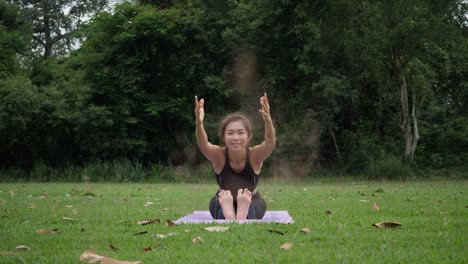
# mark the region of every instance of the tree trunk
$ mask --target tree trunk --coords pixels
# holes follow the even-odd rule
[[[411,163],[414,159],[414,156],[417,146],[419,138],[418,127],[416,113],[416,93],[414,89],[413,88],[412,95],[412,110],[413,128],[413,132],[411,149],[410,154],[410,159]]]
[[[44,46],[44,55],[43,53],[44,58],[48,58],[52,56],[52,50],[53,46],[51,29],[50,24],[50,19],[46,12],[46,14],[44,16],[43,26],[44,32],[44,42],[43,40]]]
[[[338,162],[341,162],[341,157],[338,145],[337,144],[335,136],[333,131],[330,127],[330,131],[333,141],[337,155]]]
[[[394,58],[395,65],[395,69],[398,74],[398,79],[400,86],[400,99],[402,115],[402,123],[400,126],[404,132],[405,142],[404,158],[406,162],[407,161],[413,162],[415,153],[417,146],[419,138],[417,118],[416,113],[416,94],[415,90],[412,90],[412,95],[411,120],[410,117],[408,94],[408,89],[405,74],[405,70],[398,58]]]

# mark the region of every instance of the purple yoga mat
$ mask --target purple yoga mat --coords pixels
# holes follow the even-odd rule
[[[177,224],[204,224],[219,223],[219,224],[236,222],[237,223],[273,223],[290,224],[294,223],[292,218],[287,211],[266,211],[265,215],[262,219],[248,220],[219,220],[213,219],[209,211],[194,211],[193,213],[180,218],[174,222]]]

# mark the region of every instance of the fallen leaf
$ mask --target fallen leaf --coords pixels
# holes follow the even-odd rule
[[[286,231],[280,231],[276,230],[268,229],[269,232],[278,234],[283,235],[284,235],[288,232]]]
[[[370,201],[366,200],[360,200],[360,202],[364,202],[368,203]]]
[[[196,244],[200,243],[204,242],[203,241],[202,237],[197,237],[192,239],[192,243]]]
[[[90,250],[85,250],[80,256],[80,261],[86,261],[89,263],[96,263],[101,261],[104,257],[99,255],[95,252]]]
[[[18,253],[10,251],[0,251],[0,255],[9,256],[7,255],[11,256],[18,255]]]
[[[207,227],[203,229],[210,232],[224,232],[228,230],[229,228],[230,227],[225,227],[216,226],[212,227]]]
[[[147,202],[143,205],[146,207],[148,207],[153,205],[153,203],[148,201],[149,202]]]
[[[334,212],[329,210],[325,211],[325,213],[329,215],[335,214],[334,213]]]
[[[64,207],[68,208],[72,208],[74,206],[70,205],[67,205]]]
[[[377,211],[381,210],[380,209],[377,203],[375,201],[373,204],[373,209]]]
[[[114,251],[118,250],[118,248],[111,244],[110,243],[109,248]]]
[[[293,247],[292,243],[287,243],[283,244],[281,247],[280,245],[280,249],[287,250],[291,249]]]
[[[150,247],[146,247],[148,248],[144,248],[143,251],[146,252],[152,251],[154,250]]]
[[[56,234],[61,232],[61,230],[57,229],[40,229],[35,231],[37,232],[35,233],[42,234]]]
[[[145,231],[140,231],[142,232],[138,232],[134,234],[135,236],[140,235],[146,234],[149,232]]]
[[[48,193],[44,193],[43,195],[39,196],[38,195],[38,199],[43,199],[48,198]]]
[[[123,261],[117,260],[103,256],[99,255],[95,252],[90,250],[85,250],[80,256],[80,261],[85,261],[89,263],[95,263],[99,262],[102,264],[140,264],[143,262],[139,261]]]
[[[301,229],[300,232],[305,233],[309,233],[312,231],[307,227],[305,227]]]
[[[31,205],[26,208],[30,209],[33,209],[37,207],[36,205]]]
[[[159,238],[163,239],[170,236],[176,235],[176,233],[174,232],[170,232],[172,233],[168,233],[167,235],[160,234],[156,234],[156,237]]]
[[[9,191],[10,195],[10,197],[15,197],[15,192],[13,191]]]
[[[167,224],[166,222],[166,226],[175,226],[176,225],[174,221],[172,220],[166,220]]]
[[[61,218],[64,220],[71,221],[77,221],[77,220],[72,218],[66,217]]]
[[[160,223],[160,219],[148,219],[150,220],[137,221],[137,224],[145,226],[143,225],[146,225],[151,224],[156,222]]]
[[[169,211],[169,209],[168,208],[164,208],[164,209],[161,210],[163,211]]]
[[[30,252],[31,248],[24,245],[19,245],[14,248],[17,250],[29,250]]]
[[[184,231],[187,233],[191,232],[193,230],[189,229],[185,229]]]
[[[381,222],[372,224],[372,226],[382,229],[389,228],[395,228],[401,226],[402,226],[402,224],[398,222],[388,221],[385,221]]]

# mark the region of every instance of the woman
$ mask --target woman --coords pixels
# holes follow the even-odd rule
[[[212,144],[209,141],[203,125],[204,115],[204,100],[195,97],[196,135],[198,147],[205,157],[209,160],[216,174],[219,189],[215,196],[210,200],[210,214],[216,219],[236,220],[255,219],[261,219],[264,215],[266,211],[266,205],[257,189],[258,180],[264,160],[269,157],[276,145],[276,139],[275,132],[270,113],[270,108],[266,92],[260,99],[260,107],[259,111],[262,115],[265,125],[265,130],[264,141],[260,144],[250,148],[248,145],[252,138],[252,127],[250,121],[244,115],[237,113],[228,115],[221,123],[219,134],[220,138],[224,143],[224,147]]]

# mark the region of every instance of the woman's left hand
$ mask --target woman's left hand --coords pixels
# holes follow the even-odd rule
[[[264,122],[271,121],[270,108],[268,98],[266,93],[264,93],[264,94],[260,99],[260,103],[261,107],[259,110],[259,111],[262,115]]]

